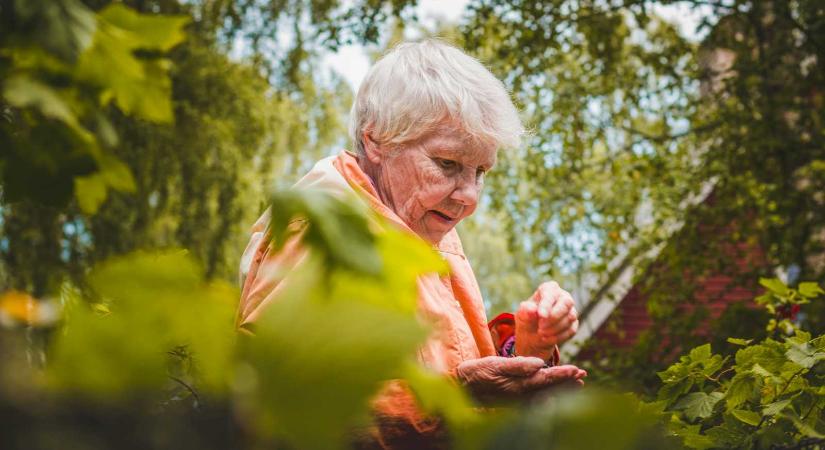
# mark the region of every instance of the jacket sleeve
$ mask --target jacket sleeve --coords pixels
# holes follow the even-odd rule
[[[236,318],[236,326],[240,329],[246,331],[252,331],[253,323],[267,306],[275,300],[288,282],[290,273],[306,259],[307,251],[300,243],[305,227],[305,221],[295,221],[290,224],[285,244],[277,251],[273,251],[267,231],[269,217],[268,210],[253,227],[250,241],[241,259],[239,275],[242,291]]]

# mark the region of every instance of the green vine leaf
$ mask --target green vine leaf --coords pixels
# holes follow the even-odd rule
[[[777,401],[770,404],[765,407],[762,412],[766,416],[772,416],[776,415],[781,412],[791,404],[791,399],[785,399],[783,400]]]
[[[757,427],[762,418],[762,416],[755,412],[746,410],[734,410],[730,412],[736,418],[744,423]]]
[[[678,401],[674,407],[674,409],[683,411],[687,419],[692,421],[698,418],[704,419],[711,416],[715,405],[726,395],[721,392],[713,392],[709,394],[702,392],[695,392],[687,395]]]

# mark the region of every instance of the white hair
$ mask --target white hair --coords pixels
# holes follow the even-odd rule
[[[349,133],[359,154],[364,154],[363,133],[367,132],[372,140],[378,144],[394,146],[417,139],[447,121],[458,126],[471,137],[482,142],[495,143],[497,148],[517,148],[525,129],[503,83],[477,60],[452,46],[437,40],[430,39],[420,42],[400,44],[383,56],[369,71],[359,88],[350,115]]]

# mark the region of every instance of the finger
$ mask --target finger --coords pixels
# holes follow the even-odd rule
[[[575,334],[577,329],[578,321],[577,321],[565,330],[556,334],[551,335],[545,338],[545,339],[549,341],[553,341],[557,345],[567,341]]]
[[[539,331],[538,336],[541,341],[540,345],[546,347],[556,345],[560,345],[574,336],[576,331],[575,323],[570,325],[567,329],[557,333],[546,331]]]
[[[514,357],[512,358],[502,358],[503,361],[497,364],[496,369],[502,375],[517,377],[528,377],[533,375],[544,367],[544,362],[542,359],[534,357]]]
[[[539,306],[539,317],[549,317],[552,308],[556,302],[558,296],[557,294],[560,289],[559,285],[556,282],[552,281],[543,283],[540,285],[533,296],[534,300]]]
[[[562,290],[558,295],[549,316],[552,319],[560,320],[561,319],[568,315],[570,311],[573,307],[575,302],[570,294]]]
[[[581,370],[574,366],[567,365],[565,366],[559,366],[541,369],[531,376],[526,378],[522,382],[521,387],[526,390],[534,390],[541,389],[567,382],[578,380],[582,378]]]
[[[533,298],[537,302],[545,298],[553,298],[556,291],[560,289],[560,287],[556,281],[552,281],[541,283],[534,293]]]
[[[575,324],[577,325],[577,313],[575,308],[571,308],[562,318],[554,323],[547,323],[551,321],[544,322],[540,321],[539,326],[540,331],[551,334],[560,334],[570,328]]]
[[[516,319],[517,331],[520,333],[536,333],[538,326],[538,320],[537,305],[533,302],[528,300],[523,302],[520,304],[516,314]]]

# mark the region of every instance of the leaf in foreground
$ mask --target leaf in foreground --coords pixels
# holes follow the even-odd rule
[[[225,388],[235,337],[232,322],[237,292],[222,282],[204,282],[198,266],[182,252],[148,253],[141,252],[107,261],[93,270],[89,277],[90,286],[106,302],[103,315],[84,304],[75,305],[62,330],[53,343],[51,363],[48,370],[48,378],[53,386],[84,394],[115,400],[119,395],[146,390],[158,390],[167,380],[167,352],[176,346],[187,346],[194,356],[198,379],[206,389],[219,390]]]

